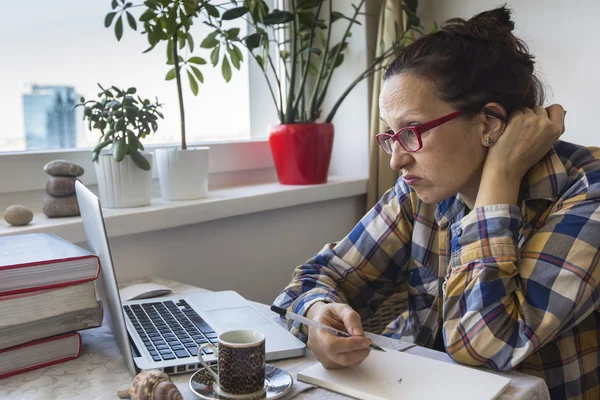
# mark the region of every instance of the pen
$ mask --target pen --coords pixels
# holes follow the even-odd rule
[[[282,317],[297,321],[309,327],[325,331],[339,337],[344,337],[348,338],[353,336],[348,333],[338,330],[329,326],[324,325],[317,322],[313,320],[299,315],[282,308],[272,305],[271,310],[277,313]],[[375,350],[379,351],[386,352],[383,348],[373,343],[371,343],[369,347]]]

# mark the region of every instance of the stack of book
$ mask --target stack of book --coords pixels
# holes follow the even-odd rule
[[[51,365],[78,357],[81,349],[81,337],[77,331],[100,326],[102,322],[102,304],[97,299],[94,281],[99,276],[100,266],[97,256],[55,235],[42,233],[0,237],[0,378]]]

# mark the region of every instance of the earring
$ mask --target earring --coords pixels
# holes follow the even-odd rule
[[[491,145],[493,144],[493,140],[489,137],[486,138],[486,143],[487,145]]]

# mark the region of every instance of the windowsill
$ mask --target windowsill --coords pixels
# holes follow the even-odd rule
[[[247,214],[365,194],[367,186],[367,179],[362,177],[348,177],[330,176],[328,183],[322,185],[288,186],[273,182],[238,185],[211,189],[207,198],[187,201],[167,201],[155,196],[149,206],[131,208],[113,209],[102,208],[108,234],[112,238],[121,236],[154,231]],[[0,236],[28,233],[46,232],[55,234],[65,239],[76,243],[84,241],[85,237],[80,217],[48,218],[40,212],[36,212],[33,220],[28,226],[14,227],[3,221],[0,225]]]

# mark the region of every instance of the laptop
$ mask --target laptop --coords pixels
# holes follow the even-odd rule
[[[106,309],[106,318],[130,372],[133,376],[143,369],[158,369],[170,374],[184,373],[202,368],[197,357],[198,346],[208,342],[216,344],[218,335],[222,332],[237,329],[254,329],[266,335],[266,360],[273,360],[301,356],[305,354],[306,345],[280,325],[259,312],[245,299],[234,291],[209,292],[201,290],[194,291],[183,296],[171,295],[141,300],[121,301],[99,198],[80,182],[76,180],[76,192],[85,233],[90,250],[98,255],[101,265],[100,274],[96,282],[98,294]],[[207,363],[216,363],[216,356],[206,347],[203,358]]]

